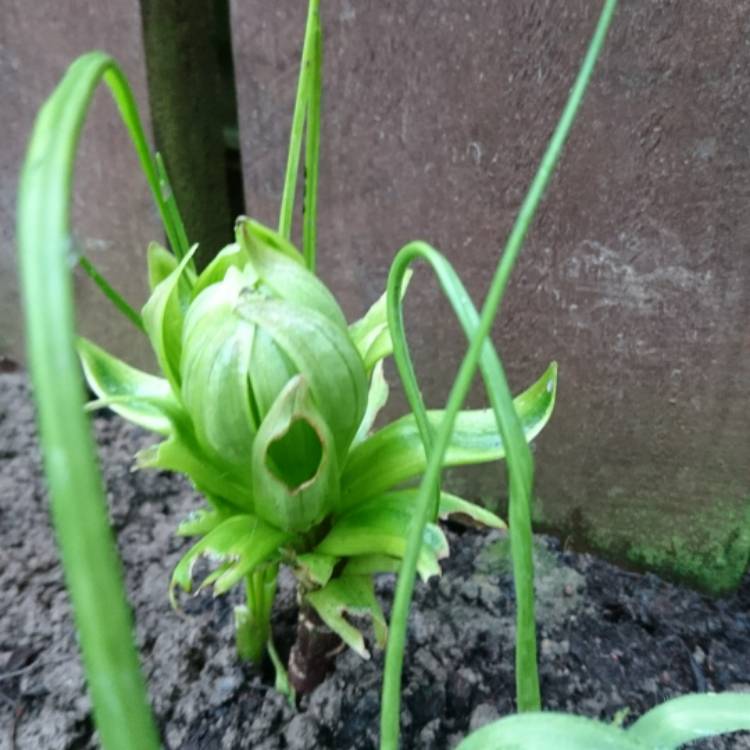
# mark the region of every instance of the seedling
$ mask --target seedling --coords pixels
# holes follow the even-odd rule
[[[381,723],[381,748],[398,747],[400,681],[408,611],[416,573],[432,576],[449,549],[437,520],[458,512],[488,526],[504,526],[495,514],[440,490],[441,467],[507,458],[510,494],[510,538],[517,606],[516,680],[518,709],[531,712],[541,708],[536,662],[530,510],[534,466],[527,443],[546,425],[555,401],[556,365],[513,402],[499,358],[488,337],[513,265],[576,114],[616,4],[607,0],[595,35],[560,122],[515,224],[480,316],[447,260],[425,243],[410,243],[396,257],[385,294],[361,320],[348,326],[334,297],[315,274],[318,152],[322,40],[317,0],[310,2],[278,230],[241,217],[236,226],[236,240],[199,272],[160,158],[151,156],[128,84],[115,62],[101,52],[84,55],[73,64],[38,116],[22,175],[19,204],[19,240],[31,367],[53,512],[102,743],[109,748],[155,749],[158,744],[132,642],[131,626],[87,422],[83,416],[83,387],[76,352],[97,399],[86,408],[108,407],[164,439],[138,456],[138,465],[186,473],[207,502],[179,526],[178,533],[199,538],[172,573],[172,595],[191,590],[194,564],[204,556],[216,565],[200,585],[221,593],[242,584],[247,601],[235,611],[239,654],[257,662],[267,650],[277,668],[280,689],[309,689],[326,673],[330,639],[339,639],[366,657],[369,650],[351,614],[369,616],[378,643],[388,642]],[[163,222],[170,250],[154,243],[147,254],[151,295],[141,314],[134,310],[84,257],[80,263],[118,309],[148,336],[162,374],[142,373],[74,334],[69,260],[72,249],[69,216],[72,171],[79,137],[93,92],[101,80],[108,84],[134,144]],[[550,736],[564,747],[673,747],[688,735],[669,728],[678,716],[704,717],[703,734],[748,727],[748,696],[696,697],[652,711],[628,730],[555,715],[511,717],[468,737],[461,747],[537,747]],[[445,411],[427,411],[422,403],[403,332],[402,299],[408,284],[408,265],[419,257],[434,269],[470,342]],[[268,627],[279,565],[289,565],[299,583],[300,635],[292,651],[288,681]],[[376,430],[375,419],[389,396],[381,362],[393,352],[413,413]],[[399,577],[389,634],[372,587],[373,574],[397,570]],[[301,253],[291,242],[295,189],[304,138],[306,183]],[[492,409],[460,412],[477,365],[481,368]],[[422,477],[418,490],[403,484]]]

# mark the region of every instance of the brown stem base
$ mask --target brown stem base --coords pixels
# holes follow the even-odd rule
[[[288,667],[289,680],[297,694],[309,693],[323,681],[333,668],[335,657],[343,648],[342,640],[324,624],[316,612],[310,606],[303,604],[299,609],[296,640],[290,652]]]

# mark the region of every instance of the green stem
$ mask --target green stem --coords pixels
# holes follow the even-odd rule
[[[106,279],[84,255],[79,258],[79,265],[94,282],[102,292],[118,310],[121,314],[133,323],[141,332],[145,333],[145,328],[140,313],[133,309],[129,304],[109,283]]]
[[[270,638],[270,624],[271,612],[275,596],[278,570],[278,564],[260,567],[246,576],[246,610],[236,612],[236,635],[238,652],[242,658],[257,664],[262,661]]]
[[[306,115],[308,111],[311,79],[315,74],[316,38],[319,27],[319,0],[309,0],[308,13],[301,62],[301,67],[292,122],[287,162],[279,218],[279,232],[286,240],[291,240],[291,232],[297,180]]]
[[[75,349],[73,288],[69,262],[70,242],[70,210],[73,170],[79,137],[95,89],[103,78],[109,87],[133,141],[168,234],[175,234],[159,188],[158,179],[138,116],[133,96],[121,71],[109,56],[98,52],[86,54],[74,62],[37,117],[21,174],[18,207],[19,261],[26,319],[28,357],[33,384],[53,517],[78,632],[96,721],[104,747],[109,750],[158,749],[159,739],[151,714],[132,636],[132,617],[125,596],[119,560],[110,527],[88,419],[84,413],[84,388]]]
[[[517,646],[516,651],[516,674],[519,710],[538,710],[541,706],[537,668],[534,605],[532,537],[530,508],[533,479],[533,460],[520,423],[513,406],[513,400],[501,362],[490,340],[483,339],[479,355],[479,364],[506,453],[506,458],[510,483],[509,527],[516,599]],[[450,264],[441,254],[425,243],[415,242],[404,247],[397,255],[391,268],[388,284],[388,313],[394,347],[394,357],[411,406],[418,421],[428,425],[427,414],[422,401],[407,346],[399,290],[404,275],[415,260],[424,260],[430,264],[468,339],[472,344],[480,327],[479,316],[462,283]],[[449,399],[449,405],[431,448],[425,448],[429,466],[436,453],[440,458],[432,489],[439,497],[440,467],[452,435],[454,422],[464,400],[473,375],[473,370],[467,375],[459,376]],[[419,523],[424,526],[431,503],[423,510],[418,504]],[[389,636],[389,647],[394,636],[393,630]]]
[[[399,573],[387,648],[381,712],[381,750],[398,750],[400,690],[408,614],[413,590],[417,559],[431,500],[439,482],[441,466],[456,416],[464,401],[503,296],[507,282],[535,213],[557,162],[578,110],[600,52],[618,0],[605,0],[597,27],[564,110],[520,210],[495,273],[476,329],[449,396],[443,423],[437,433],[420,489],[414,521],[410,529],[406,553]],[[511,527],[516,519],[516,512],[522,519],[528,508],[515,508],[531,489],[529,479],[534,469],[529,465],[529,475],[521,476],[516,472],[510,472]],[[533,584],[533,565],[522,549],[512,550],[513,565],[520,568],[515,580],[525,579]],[[525,676],[516,674],[518,710],[527,710],[539,702],[526,693]],[[522,438],[506,445],[509,466],[516,464],[524,466],[523,449],[526,441]],[[389,298],[394,298],[394,290],[401,290],[399,274],[392,271],[388,284]],[[511,407],[510,425],[517,424],[516,412]],[[400,333],[395,324],[392,332],[394,343]],[[517,639],[528,638],[528,633],[517,632]],[[406,381],[404,387],[415,388],[415,381]],[[454,307],[461,302],[455,299]]]

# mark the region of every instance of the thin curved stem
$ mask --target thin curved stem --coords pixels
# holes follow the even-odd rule
[[[394,603],[386,657],[381,714],[381,750],[398,750],[400,690],[408,615],[413,589],[417,558],[430,501],[440,477],[440,468],[456,415],[463,403],[499,307],[510,275],[530,225],[559,157],[581,103],[616,7],[617,0],[605,0],[599,20],[579,73],[541,163],[522,205],[493,278],[478,324],[449,396],[443,423],[437,433],[420,488],[414,520],[410,529],[406,553],[399,574]],[[516,498],[525,497],[530,489],[527,478],[513,471],[509,477],[511,509]],[[517,439],[507,445],[509,466],[522,460],[522,444]],[[400,289],[398,273],[392,272],[389,278],[389,297],[393,296],[393,289]],[[524,696],[518,695],[519,710],[527,709]],[[399,329],[395,324],[392,329],[394,345],[399,335]],[[404,388],[416,388],[416,381],[404,382]],[[519,454],[512,459],[511,450]]]

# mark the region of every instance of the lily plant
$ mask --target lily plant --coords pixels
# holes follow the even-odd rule
[[[132,368],[85,339],[79,341],[78,350],[88,384],[98,397],[87,408],[107,407],[164,439],[137,454],[137,466],[185,473],[207,501],[179,525],[177,534],[199,538],[175,567],[171,588],[192,591],[194,564],[203,557],[216,566],[199,585],[221,595],[236,585],[244,587],[246,602],[234,610],[240,655],[259,662],[270,645],[270,620],[279,566],[288,565],[298,582],[300,607],[299,637],[291,653],[289,677],[293,688],[306,692],[319,683],[329,666],[323,657],[332,653],[330,630],[363,657],[369,656],[363,635],[347,616],[366,615],[373,623],[376,643],[384,645],[388,628],[373,590],[373,574],[399,570],[418,492],[403,485],[423,474],[427,458],[413,414],[374,430],[373,425],[389,394],[382,361],[393,352],[384,294],[362,319],[349,325],[331,292],[306,266],[303,254],[277,232],[244,217],[236,224],[236,238],[199,274],[191,265],[194,248],[180,260],[157,243],[148,249],[148,275],[153,290],[141,316],[163,376],[158,377]],[[461,412],[443,465],[478,463],[503,458],[504,450],[492,409]],[[554,363],[515,403],[528,440],[534,438],[549,419],[555,399],[556,369]],[[417,570],[424,579],[440,573],[439,560],[448,554],[448,542],[438,523],[430,522],[423,531]],[[438,518],[460,515],[484,526],[505,528],[502,519],[480,506],[442,491],[438,498]],[[444,414],[437,410],[429,413],[430,424],[438,426]]]
[[[234,611],[240,656],[257,662],[268,652],[277,670],[277,686],[289,694],[313,688],[330,668],[332,655],[343,642],[366,658],[369,651],[358,623],[369,618],[377,645],[387,644],[381,719],[381,750],[398,750],[400,690],[408,617],[415,578],[437,575],[449,548],[439,520],[457,515],[487,527],[504,528],[504,522],[489,510],[441,490],[441,471],[445,467],[507,459],[511,553],[516,602],[516,699],[520,715],[501,720],[467,737],[460,748],[530,748],[555,743],[565,748],[671,748],[697,736],[749,728],[750,698],[742,695],[692,696],[655,708],[626,730],[567,715],[542,714],[537,668],[530,509],[534,471],[529,444],[549,420],[556,398],[557,370],[555,363],[513,401],[501,362],[489,338],[508,279],[576,115],[615,10],[616,0],[605,0],[597,28],[564,111],[514,225],[480,314],[447,259],[424,242],[410,243],[395,256],[386,292],[362,319],[349,325],[333,295],[316,275],[316,229],[322,42],[318,0],[310,1],[278,228],[272,229],[244,216],[237,221],[234,241],[198,270],[161,157],[151,154],[128,82],[112,57],[94,51],[75,61],[38,115],[20,180],[18,233],[31,371],[54,521],[71,596],[97,725],[106,749],[154,750],[159,744],[132,638],[132,627],[84,405],[83,373],[96,398],[85,409],[109,408],[162,439],[137,455],[137,466],[185,473],[205,500],[176,530],[196,539],[172,573],[170,595],[177,606],[181,591],[193,592],[196,563],[203,557],[213,566],[198,585],[220,594],[242,585],[246,599]],[[101,80],[108,85],[130,135],[159,212],[170,249],[153,243],[146,258],[151,295],[140,313],[124,300],[84,255],[80,265],[120,311],[150,339],[160,374],[141,372],[74,334],[70,217],[73,166],[79,137],[94,91]],[[470,343],[444,410],[425,409],[404,334],[402,302],[414,260],[426,261],[438,278]],[[270,620],[280,566],[288,566],[297,580],[301,619],[286,671],[273,645]],[[393,354],[412,412],[382,427],[376,420],[389,395],[382,361]],[[373,590],[374,574],[398,572],[396,594],[388,627]],[[291,242],[296,182],[304,149],[305,185],[301,251]],[[476,368],[481,369],[491,409],[461,411]]]

